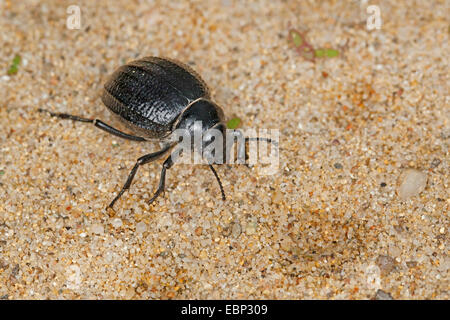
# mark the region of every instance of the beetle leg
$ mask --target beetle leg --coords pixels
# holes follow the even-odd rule
[[[108,208],[112,208],[115,203],[123,194],[130,186],[139,166],[156,160],[161,156],[167,152],[172,146],[173,145],[166,145],[162,150],[149,154],[143,156],[138,159],[135,165],[128,176],[128,177],[124,185],[121,190],[108,206]],[[165,164],[168,161],[166,160]]]
[[[166,170],[171,168],[172,167],[174,163],[173,159],[172,159],[174,154],[170,156],[165,160],[165,161],[162,168],[161,173],[159,185],[155,193],[149,201],[148,203],[151,204],[164,190],[165,186],[165,182]]]
[[[146,139],[142,137],[131,135],[114,128],[98,119],[90,119],[64,113],[54,113],[50,111],[43,109],[38,109],[39,112],[48,112],[52,116],[57,117],[63,119],[67,119],[75,121],[83,122],[92,123],[98,128],[107,132],[113,135],[126,139],[136,141],[146,141]]]
[[[100,120],[96,119],[95,118],[93,122],[96,127],[97,127],[113,135],[126,139],[136,141],[146,141],[146,139],[142,137],[131,135],[118,130],[105,123]]]

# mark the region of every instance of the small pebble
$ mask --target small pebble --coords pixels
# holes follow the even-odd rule
[[[228,226],[224,228],[223,227],[222,234],[224,237],[229,237],[231,234],[231,226]]]
[[[288,238],[283,239],[280,243],[280,246],[282,250],[286,251],[290,251],[292,246],[292,241]]]
[[[202,227],[197,227],[195,230],[195,234],[198,236],[200,236],[201,235],[203,230]]]
[[[92,233],[96,234],[100,234],[99,235],[104,233],[104,229],[103,225],[99,224],[93,224],[91,227],[91,229]]]
[[[278,190],[276,190],[273,195],[272,197],[272,201],[275,203],[278,203],[282,201],[283,197],[282,193]]]
[[[343,168],[342,164],[338,163],[334,163],[334,167],[337,169],[342,169]]]
[[[340,145],[340,141],[338,139],[334,139],[332,142],[332,145],[336,145],[334,146]]]
[[[400,176],[400,185],[398,189],[398,194],[401,200],[405,200],[409,198],[419,194],[425,189],[427,181],[427,175],[419,170],[413,169],[408,169]]]
[[[242,230],[241,225],[238,223],[233,223],[231,229],[231,233],[234,238],[240,237],[238,236],[241,234]]]
[[[145,232],[146,230],[147,232],[147,224],[144,222],[140,222],[136,224],[136,232],[137,234],[141,234]]]
[[[19,265],[17,263],[12,270],[11,272],[11,276],[14,277],[19,273],[20,269]]]
[[[393,298],[390,293],[388,293],[380,289],[376,291],[375,300],[393,300]]]
[[[170,252],[171,251],[166,250],[164,252],[163,250],[160,254],[161,258],[162,256],[163,258],[168,256]]]
[[[67,278],[67,287],[70,289],[78,289],[79,287],[82,283],[81,270],[79,266],[77,265],[71,265],[67,268],[66,272]]]
[[[434,168],[438,167],[441,162],[441,160],[437,158],[434,158],[431,163],[430,167],[433,168]]]
[[[203,260],[205,260],[208,256],[207,257],[207,252],[204,250],[202,250],[199,255],[199,257]]]
[[[376,263],[379,268],[380,268],[381,272],[385,275],[389,274],[394,268],[395,266],[395,261],[392,257],[385,255],[381,255],[377,258]]]
[[[112,253],[108,251],[109,252],[106,252],[104,256],[106,261],[109,263],[111,263],[113,260],[113,255]]]
[[[123,224],[122,220],[120,218],[116,218],[112,220],[111,225],[115,228],[120,228]]]
[[[247,235],[252,235],[256,233],[257,225],[255,222],[249,222],[246,226],[245,231]]]

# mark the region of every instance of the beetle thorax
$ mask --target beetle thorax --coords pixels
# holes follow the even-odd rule
[[[206,158],[210,158],[207,152],[210,149],[217,149],[223,147],[223,143],[225,142],[225,135],[226,127],[224,123],[224,115],[222,110],[217,104],[205,99],[198,99],[190,104],[180,115],[175,124],[174,129],[175,139],[182,137],[184,141],[189,141],[190,145],[192,151],[196,151]],[[214,141],[219,144],[213,148],[209,145]]]

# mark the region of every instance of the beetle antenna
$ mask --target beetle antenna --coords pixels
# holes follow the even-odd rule
[[[275,145],[279,145],[278,144],[277,142],[272,140],[273,139],[262,137],[245,137],[245,142],[252,141],[265,141],[269,143],[271,143]]]
[[[225,202],[226,199],[222,184],[220,179],[216,171],[212,165],[210,163],[209,166],[215,176],[217,180],[218,181],[222,196],[222,200],[224,200]]]
[[[250,141],[263,141],[273,144],[278,150],[278,142],[275,141],[269,138],[261,137],[245,137],[245,141],[246,143]],[[245,164],[249,169],[250,167],[250,166],[247,162],[248,158],[249,159],[247,151],[245,154],[245,158],[246,162]]]

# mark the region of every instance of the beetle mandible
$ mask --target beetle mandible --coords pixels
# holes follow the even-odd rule
[[[156,160],[171,150],[177,143],[170,138],[175,129],[186,129],[193,135],[197,129],[194,123],[201,120],[201,144],[203,148],[213,141],[211,136],[206,133],[211,129],[217,129],[225,135],[226,126],[223,109],[211,100],[210,92],[206,84],[198,74],[190,67],[178,61],[172,59],[159,57],[144,57],[121,66],[112,74],[105,84],[101,99],[105,106],[122,122],[131,130],[133,134],[123,132],[97,119],[89,119],[65,113],[56,113],[42,109],[38,111],[47,112],[52,116],[70,120],[91,123],[103,130],[118,137],[135,141],[143,141],[154,140],[162,142],[163,146],[161,150],[144,155],[137,160],[121,190],[107,207],[112,208],[116,202],[130,186],[137,171],[140,166]],[[174,165],[173,152],[163,163],[157,190],[149,201],[150,204],[164,191],[166,171]],[[222,164],[208,158],[208,164],[219,184],[223,201],[225,196],[222,184],[213,164]],[[270,138],[245,137],[245,142],[253,140],[274,143]],[[233,135],[242,137],[242,133],[238,130],[234,130]]]

